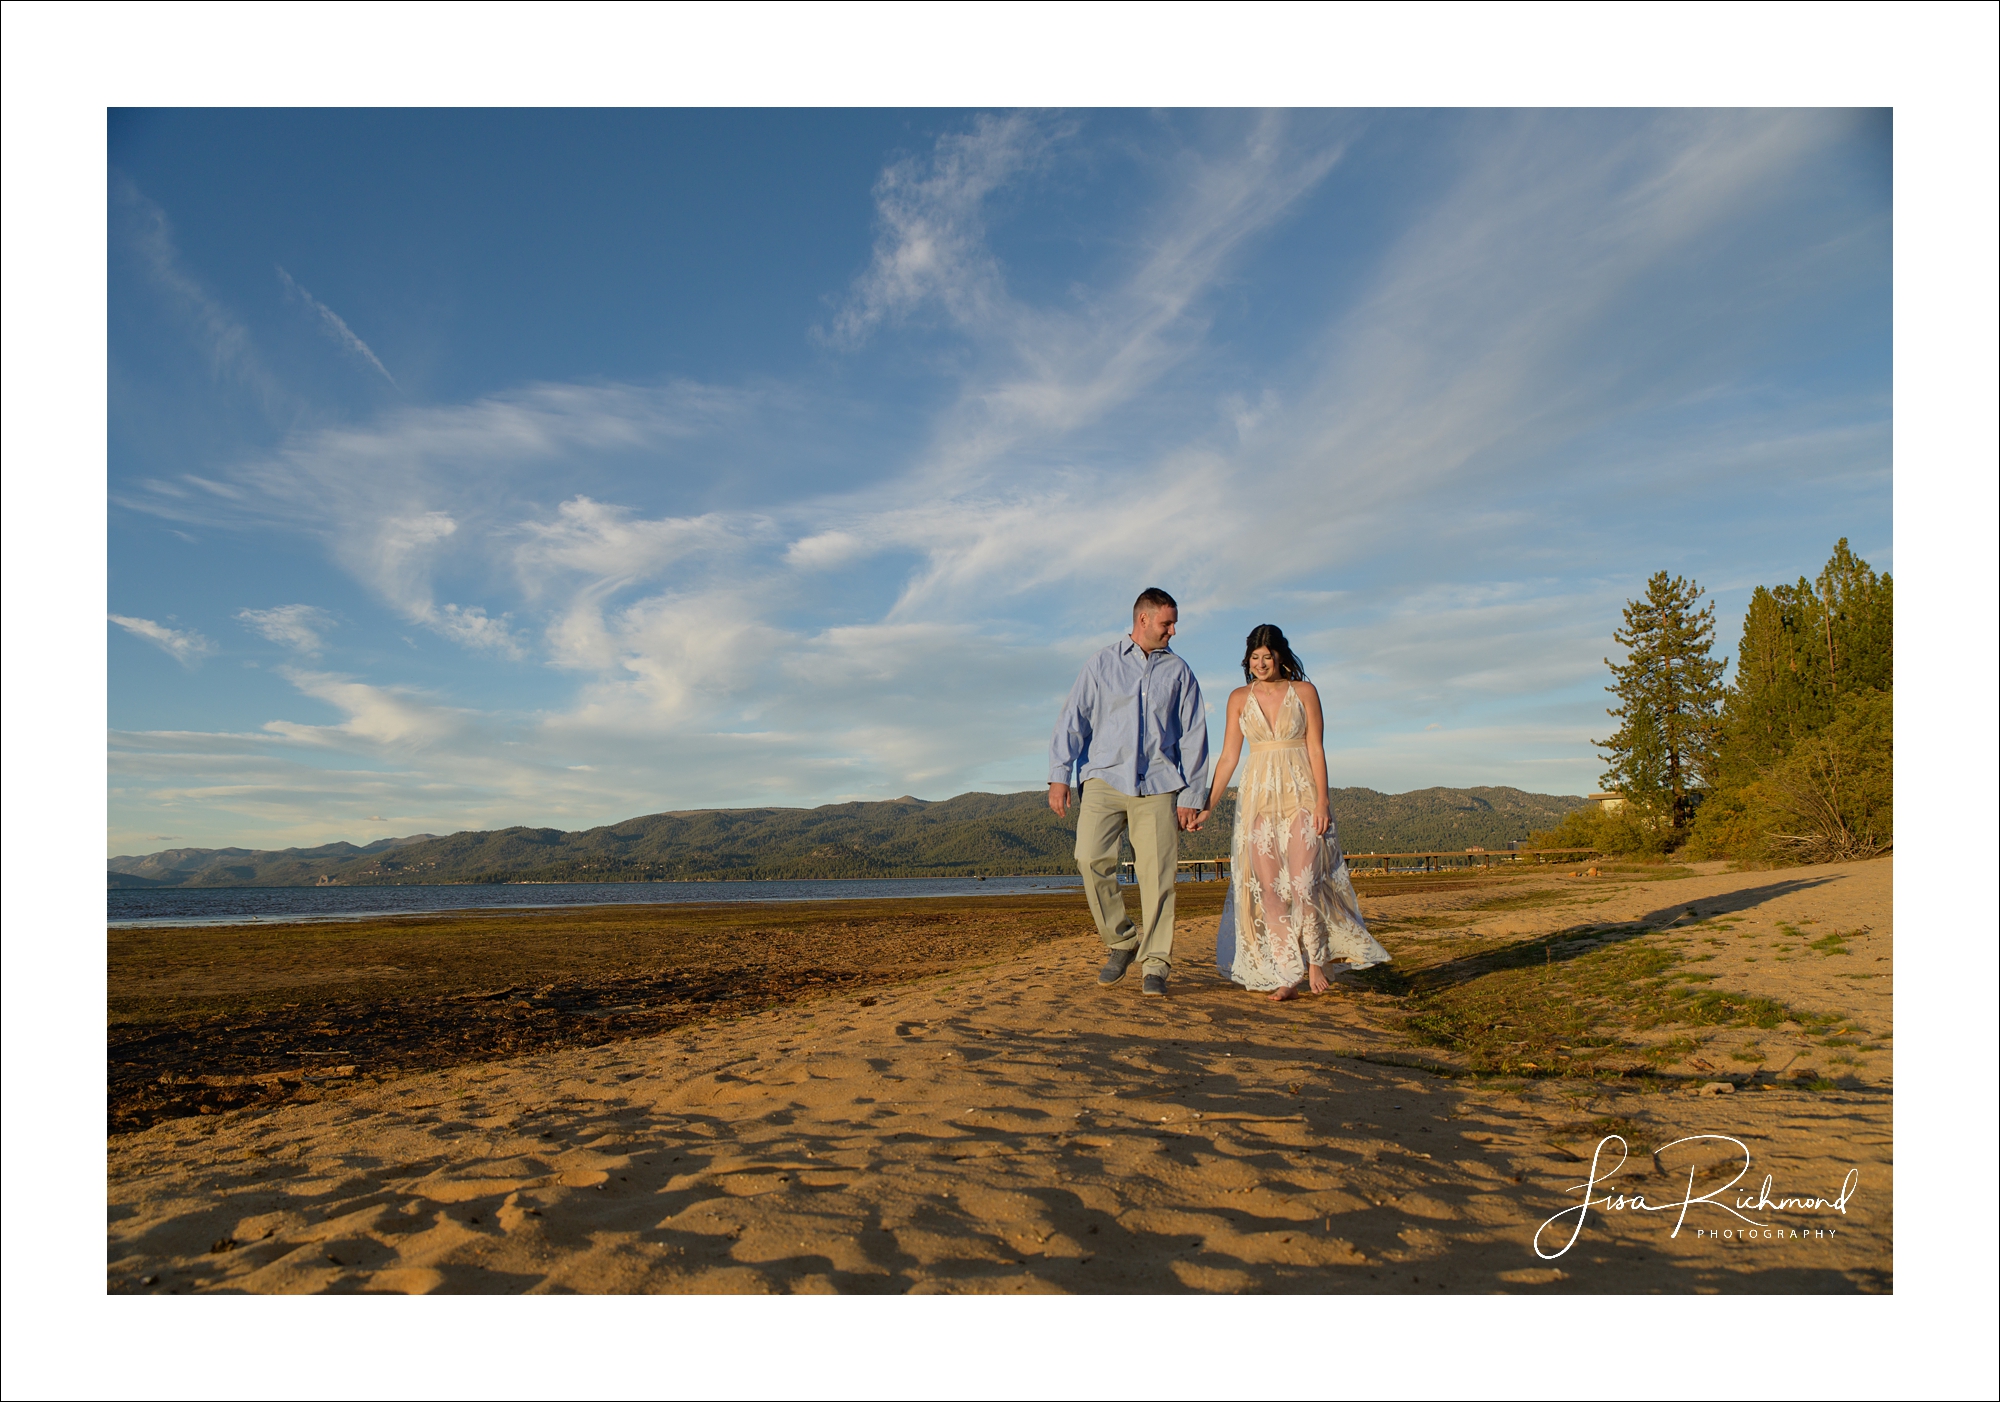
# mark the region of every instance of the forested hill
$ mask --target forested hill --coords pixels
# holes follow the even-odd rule
[[[143,856],[120,856],[109,859],[109,887],[117,889],[188,886],[223,887],[246,886],[291,886],[316,884],[320,876],[361,858],[436,839],[432,833],[382,839],[360,846],[342,841],[315,847],[269,851],[240,848],[209,849],[193,848],[169,849]]]
[[[1073,872],[1074,818],[1062,823],[1048,809],[1043,791],[1012,794],[967,793],[938,803],[909,798],[804,809],[760,808],[661,813],[581,832],[526,828],[382,840],[361,849],[346,843],[279,851],[184,849],[109,860],[112,886],[194,887],[417,884],[522,881],[572,881],[993,875]],[[1351,851],[1456,850],[1471,846],[1500,847],[1556,824],[1584,798],[1530,794],[1511,787],[1435,788],[1390,796],[1360,788],[1335,790],[1332,800],[1345,847]],[[1182,838],[1183,858],[1209,857],[1227,852],[1229,814],[1217,814],[1204,833]]]

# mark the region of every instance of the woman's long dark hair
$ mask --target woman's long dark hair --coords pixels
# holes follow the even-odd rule
[[[1267,648],[1277,660],[1279,679],[1287,681],[1302,681],[1307,676],[1283,633],[1276,625],[1264,624],[1254,628],[1248,636],[1242,665],[1246,681],[1255,681],[1250,664],[1250,655],[1260,648]]]

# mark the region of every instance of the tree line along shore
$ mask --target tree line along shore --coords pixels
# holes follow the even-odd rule
[[[1817,578],[1756,588],[1749,604],[1730,682],[1720,681],[1730,659],[1714,657],[1714,610],[1698,583],[1660,571],[1649,580],[1645,597],[1628,602],[1614,641],[1627,652],[1624,662],[1606,660],[1618,704],[1607,711],[1618,727],[1599,744],[1610,764],[1602,779],[1610,801],[1574,811],[1535,840],[1547,847],[1588,846],[1610,854],[1786,864],[1867,859],[1893,845],[1893,593],[1891,576],[1874,570],[1841,538]]]

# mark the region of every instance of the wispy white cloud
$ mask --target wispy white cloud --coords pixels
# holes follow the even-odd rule
[[[111,183],[112,211],[120,216],[125,245],[136,257],[154,288],[182,319],[190,335],[205,347],[213,374],[247,389],[273,417],[289,415],[297,400],[266,367],[246,327],[185,268],[166,215],[127,178],[114,173]]]
[[[264,727],[269,733],[295,742],[323,746],[355,742],[380,749],[405,750],[433,745],[464,734],[472,724],[472,713],[430,700],[413,688],[376,686],[343,675],[287,668],[282,674],[304,694],[346,712],[346,719],[333,726],[311,726],[282,721],[270,721]]]
[[[457,524],[497,521],[539,493],[553,464],[662,455],[701,436],[744,423],[761,397],[738,391],[677,382],[661,386],[539,384],[461,404],[395,408],[364,423],[304,429],[289,434],[277,452],[240,461],[221,473],[141,480],[118,493],[118,504],[168,519],[223,525],[272,525],[335,537],[351,527],[366,535],[384,521],[399,521],[441,510]],[[233,515],[185,491],[187,484],[237,505]]]
[[[186,667],[192,667],[216,650],[215,644],[195,630],[172,628],[152,620],[109,613],[108,619],[132,634],[158,647]]]
[[[316,653],[324,647],[323,632],[334,625],[334,620],[323,611],[310,605],[292,604],[263,610],[243,609],[234,616],[239,622],[270,641],[302,653]]]
[[[837,568],[872,554],[874,548],[858,536],[845,530],[825,530],[795,541],[787,548],[785,558],[788,564],[803,570],[823,570]]]
[[[892,324],[933,303],[954,323],[973,326],[992,314],[1005,295],[1000,267],[986,243],[983,204],[988,197],[1036,160],[1054,135],[1047,124],[1024,112],[1001,117],[979,115],[969,131],[941,135],[928,159],[908,158],[883,170],[875,189],[878,230],[870,267],[859,276],[834,322],[830,340],[845,347],[857,346],[886,321]]]
[[[1484,701],[1558,693],[1601,677],[1606,618],[1615,617],[1623,598],[1617,587],[1577,588],[1578,581],[1513,580],[1483,585],[1452,583],[1388,592],[1374,599],[1350,601],[1339,624],[1296,634],[1293,640],[1315,681],[1331,696],[1388,709],[1415,704],[1455,707]]]
[[[316,299],[281,266],[277,266],[276,271],[288,295],[300,301],[317,316],[320,325],[335,341],[374,369],[393,386],[397,383],[375,353],[332,309]]]
[[[883,321],[934,304],[945,311],[947,323],[986,353],[967,374],[958,402],[940,423],[937,441],[917,472],[935,486],[997,465],[1010,450],[1073,433],[1133,399],[1198,350],[1206,323],[1198,304],[1249,239],[1272,226],[1341,159],[1346,140],[1277,114],[1251,114],[1244,130],[1224,132],[1207,149],[1182,149],[1172,165],[1174,191],[1121,269],[1088,292],[1078,287],[1070,304],[1029,304],[1012,294],[985,239],[983,205],[1005,182],[1044,159],[1065,133],[1025,116],[979,119],[971,132],[941,136],[927,161],[909,160],[888,170],[876,192],[881,233],[870,268],[858,280],[837,324],[844,344]]]
[[[770,534],[769,523],[755,517],[709,513],[697,517],[644,519],[628,508],[603,503],[581,495],[560,504],[552,519],[522,521],[515,531],[521,539],[512,557],[526,596],[536,598],[558,580],[584,580],[595,586],[616,588],[655,576],[678,564],[740,549],[745,543]]]
[[[167,481],[142,480],[114,497],[118,504],[173,522],[225,529],[277,529],[323,540],[333,559],[404,618],[462,644],[516,658],[526,655],[503,609],[440,601],[439,576],[463,567],[481,588],[495,569],[516,579],[530,603],[558,584],[587,592],[608,577],[634,579],[725,544],[732,533],[748,537],[770,529],[751,518],[725,530],[719,517],[644,521],[626,509],[577,495],[549,515],[532,498],[550,472],[571,461],[601,462],[663,452],[744,417],[755,396],[680,383],[657,387],[542,385],[461,405],[394,410],[367,424],[293,433],[276,454],[239,463],[218,479],[189,474]]]
[[[1086,456],[1110,460],[1092,469],[1077,465],[1081,438],[1121,414],[1139,413],[1170,376],[1199,356],[1208,321],[1203,302],[1252,240],[1283,218],[1341,160],[1348,138],[1275,114],[1252,115],[1205,147],[1176,153],[1173,191],[1117,274],[1060,304],[1029,305],[1010,292],[985,238],[983,206],[1007,181],[1046,162],[1064,134],[1026,117],[980,120],[969,133],[942,136],[929,157],[892,166],[876,189],[880,235],[869,270],[858,279],[838,323],[848,345],[868,329],[933,303],[977,352],[927,449],[908,471],[867,491],[813,502],[815,531],[802,536],[786,555],[793,566],[813,570],[887,549],[915,552],[919,560],[891,616],[899,620],[955,616],[983,601],[1015,599],[1086,572],[1122,581],[1157,558],[1163,537],[1190,542],[1175,558],[1181,571],[1213,554],[1203,542],[1231,538],[1241,515],[1232,488],[1246,467],[1197,442],[1161,447],[1157,429],[1106,453],[1092,442]],[[1275,392],[1265,388],[1256,404],[1224,402],[1242,438],[1279,410]]]
[[[478,650],[489,650],[517,660],[525,655],[503,616],[491,617],[484,607],[436,601],[432,585],[438,548],[458,531],[459,523],[446,511],[428,511],[404,516],[377,516],[357,530],[351,521],[336,541],[336,553],[349,562],[359,578],[390,602],[405,619],[425,626],[453,641]]]
[[[452,602],[425,608],[417,614],[416,619],[451,640],[473,649],[491,651],[513,660],[523,660],[527,655],[509,624],[510,614],[490,616],[483,606],[462,606]]]

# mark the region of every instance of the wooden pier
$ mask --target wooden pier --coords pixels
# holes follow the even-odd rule
[[[1596,848],[1495,850],[1469,849],[1446,851],[1388,853],[1345,853],[1345,859],[1352,875],[1406,875],[1461,870],[1569,864],[1601,855]],[[1177,863],[1177,874],[1185,874],[1195,881],[1227,880],[1231,862],[1230,857],[1182,860]],[[1133,862],[1120,863],[1120,881],[1130,883],[1135,879]]]

